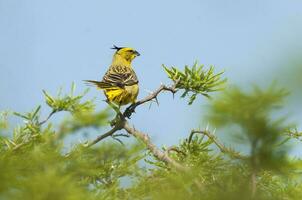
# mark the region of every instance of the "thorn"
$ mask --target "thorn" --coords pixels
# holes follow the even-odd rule
[[[153,94],[153,91],[146,89],[143,90],[145,91],[149,94]]]
[[[209,123],[207,123],[207,125],[205,129],[207,132],[209,129]]]
[[[159,102],[157,97],[155,97],[155,100],[158,106],[159,106]]]

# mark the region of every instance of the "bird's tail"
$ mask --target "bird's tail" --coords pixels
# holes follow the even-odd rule
[[[105,89],[112,88],[112,85],[108,83],[100,81],[88,80],[84,80],[89,86],[94,85],[92,86],[96,86],[100,89]]]

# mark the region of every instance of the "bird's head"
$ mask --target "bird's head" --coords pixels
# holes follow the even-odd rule
[[[132,60],[138,56],[140,56],[140,55],[135,49],[128,47],[118,47],[114,45],[112,49],[116,49],[115,56],[121,57],[120,58],[124,59],[128,62],[131,63]]]

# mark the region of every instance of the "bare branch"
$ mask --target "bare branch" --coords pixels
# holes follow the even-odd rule
[[[234,150],[230,148],[227,147],[218,141],[217,137],[211,133],[207,130],[201,131],[203,130],[192,130],[190,135],[189,138],[188,142],[190,143],[191,142],[194,135],[197,134],[201,134],[207,136],[219,149],[222,153],[225,153],[234,158],[239,159],[247,159],[247,157],[242,155]]]
[[[183,171],[187,171],[188,169],[188,168],[180,164],[174,160],[169,157],[165,152],[163,152],[154,145],[151,141],[148,135],[135,129],[136,128],[131,127],[127,121],[125,121],[123,128],[130,134],[134,136],[136,138],[142,141],[152,153],[156,158],[177,169],[178,170]]]
[[[112,129],[105,133],[99,136],[94,140],[89,143],[86,147],[89,147],[108,137],[111,136],[117,131],[122,129],[122,126],[123,122],[121,121],[117,123]]]
[[[157,96],[162,92],[164,91],[168,91],[172,93],[174,97],[174,95],[178,90],[176,88],[178,81],[177,81],[171,86],[161,85],[159,88],[152,93],[146,97],[132,104],[128,107],[126,109],[124,113],[123,114],[124,117],[130,118],[131,114],[135,112],[135,108],[147,102],[155,100],[157,103],[158,104]]]

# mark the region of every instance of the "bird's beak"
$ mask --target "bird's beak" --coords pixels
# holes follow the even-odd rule
[[[140,53],[136,51],[135,52],[136,56],[140,56]]]

